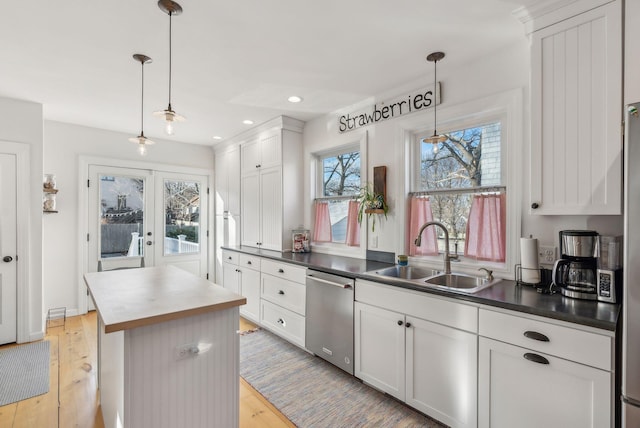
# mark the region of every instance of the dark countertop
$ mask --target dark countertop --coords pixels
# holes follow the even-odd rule
[[[385,281],[384,277],[373,277],[364,273],[394,265],[388,263],[317,253],[284,253],[248,247],[223,247],[224,249],[254,255],[299,265],[310,268],[351,278],[359,278],[394,286],[421,291],[456,299],[530,314],[602,329],[612,331],[616,330],[621,305],[567,298],[559,294],[548,295],[539,293],[532,287],[519,285],[514,281],[504,279],[500,282],[474,294],[421,287],[408,283]]]

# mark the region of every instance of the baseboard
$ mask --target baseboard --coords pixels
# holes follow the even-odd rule
[[[29,334],[29,342],[32,342],[44,339],[44,332],[40,331],[42,332],[33,332]]]

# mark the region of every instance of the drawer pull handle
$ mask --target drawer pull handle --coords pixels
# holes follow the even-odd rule
[[[280,317],[277,321],[277,323],[281,324],[284,328],[286,325],[285,319],[284,321],[282,318],[281,319]]]
[[[543,364],[548,365],[550,361],[546,358],[540,355],[532,353],[524,353],[523,357],[528,360],[539,364]]]
[[[279,295],[283,295],[286,293],[282,290],[279,290],[278,293]]]
[[[280,273],[284,273],[284,271],[281,267],[280,269],[278,269],[279,274]]]
[[[543,342],[549,342],[550,340],[546,335],[533,331],[524,331],[524,336],[530,339],[531,339]]]
[[[402,320],[398,320],[397,323],[400,327],[401,326],[403,325],[403,321]]]
[[[251,261],[247,261],[248,266],[249,265],[252,265],[252,262]]]
[[[232,260],[232,256],[228,256],[228,260]]]

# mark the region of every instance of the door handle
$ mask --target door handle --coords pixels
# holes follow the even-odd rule
[[[149,236],[152,236],[152,232],[147,232],[148,237]]]
[[[3,256],[3,261],[7,263],[13,261],[13,257],[9,256],[5,256],[4,258]]]
[[[146,245],[149,246],[153,245],[152,244],[152,241],[146,241]]]

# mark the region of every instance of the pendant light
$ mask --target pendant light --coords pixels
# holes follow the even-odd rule
[[[446,135],[437,133],[437,104],[436,100],[437,82],[437,62],[442,59],[446,55],[442,52],[433,52],[427,56],[427,60],[434,63],[434,131],[433,136],[425,138],[423,141],[426,143],[430,143],[434,145],[434,153],[437,153],[438,149],[438,144],[447,140],[448,138]]]
[[[157,117],[161,117],[165,122],[165,133],[172,136],[174,132],[174,122],[180,122],[185,120],[185,118],[174,111],[171,105],[171,94],[172,50],[172,16],[181,14],[183,10],[181,6],[176,2],[172,0],[159,0],[157,4],[161,10],[169,15],[169,78],[168,105],[166,109],[161,111],[157,111],[152,114]]]
[[[155,143],[151,140],[147,139],[144,134],[144,64],[153,62],[151,58],[145,55],[141,54],[134,54],[133,59],[141,63],[141,131],[139,136],[129,138],[130,142],[138,144],[138,150],[141,156],[146,155],[147,151],[147,146]]]

